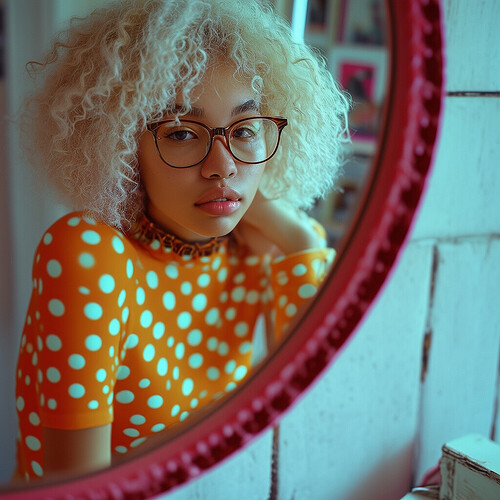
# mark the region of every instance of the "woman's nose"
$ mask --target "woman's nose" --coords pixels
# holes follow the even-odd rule
[[[204,177],[209,178],[226,178],[233,177],[237,172],[237,167],[235,161],[228,148],[225,138],[216,136],[213,141],[211,149],[208,155],[202,163],[201,172]]]

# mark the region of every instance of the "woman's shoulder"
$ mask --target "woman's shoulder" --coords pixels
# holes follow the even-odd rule
[[[66,260],[74,260],[76,257],[81,260],[94,258],[101,255],[100,260],[120,259],[130,257],[130,253],[134,251],[133,247],[124,234],[117,229],[101,221],[95,219],[82,212],[73,212],[65,215],[53,223],[42,236],[36,252],[36,260],[53,258],[57,255]]]

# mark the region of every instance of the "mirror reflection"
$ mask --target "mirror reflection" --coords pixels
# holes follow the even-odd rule
[[[24,144],[36,169],[55,185],[69,212],[46,230],[34,254],[32,291],[21,338],[16,377],[16,403],[19,422],[17,481],[104,468],[157,435],[237,388],[268,351],[277,346],[298,314],[306,310],[325,276],[362,199],[376,150],[386,78],[383,11],[380,2],[365,1],[372,15],[358,19],[354,1],[310,2],[306,12],[305,41],[316,49],[293,42],[288,27],[256,4],[242,1],[240,6],[209,2],[198,10],[179,0],[179,11],[160,1],[130,1],[120,9],[109,7],[73,24],[56,56],[31,65],[39,83],[24,116]],[[345,127],[350,98],[354,102],[350,116],[351,143],[347,145]],[[275,9],[286,19],[293,5],[278,2]],[[332,82],[331,73],[348,93]]]

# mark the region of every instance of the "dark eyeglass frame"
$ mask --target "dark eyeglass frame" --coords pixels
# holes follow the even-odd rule
[[[213,128],[195,120],[171,119],[148,123],[146,127],[153,135],[157,152],[161,160],[170,167],[175,168],[189,168],[197,165],[201,163],[206,159],[210,152],[213,144],[213,139],[217,134],[226,138],[225,147],[236,161],[246,164],[258,164],[266,162],[273,157],[279,147],[282,129],[288,124],[287,119],[282,117],[258,116],[253,116],[238,120],[226,127],[217,127]],[[172,122],[180,122],[187,123],[193,123],[201,126],[207,130],[209,134],[209,143],[207,151],[203,158],[199,161],[191,165],[181,167],[170,164],[163,158],[158,145],[157,132],[160,126],[165,123]],[[278,131],[278,136],[276,145],[273,152],[264,160],[257,162],[251,162],[240,159],[234,154],[230,147],[229,139],[231,130],[240,123],[255,119],[265,119],[273,121],[277,125]]]

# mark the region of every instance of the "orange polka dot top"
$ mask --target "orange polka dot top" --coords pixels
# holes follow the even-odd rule
[[[146,238],[143,233],[124,234],[109,226],[85,217],[80,213],[72,213],[58,220],[44,235],[36,251],[33,267],[33,289],[22,336],[17,369],[16,401],[19,421],[17,475],[29,479],[43,476],[43,449],[42,428],[79,429],[112,424],[112,452],[122,454],[144,442],[149,436],[185,419],[192,412],[234,388],[248,373],[251,361],[253,333],[258,317],[267,309],[274,321],[276,332],[282,332],[301,304],[313,295],[333,258],[333,249],[322,248],[275,259],[249,254],[235,245],[230,237],[221,239],[207,251],[189,254],[166,245],[162,237]]]

